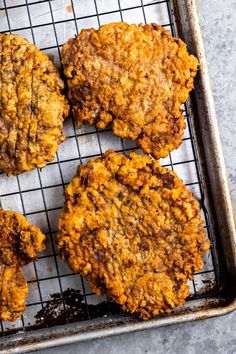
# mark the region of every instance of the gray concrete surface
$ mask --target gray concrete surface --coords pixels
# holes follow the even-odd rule
[[[203,34],[215,101],[224,153],[228,174],[233,203],[236,211],[236,82],[236,0],[197,0],[201,25]],[[149,354],[160,353],[193,354],[197,353],[201,354],[205,353],[210,354],[236,354],[236,312],[223,317],[192,323],[116,337],[98,340],[92,342],[40,351],[43,354],[65,353],[70,354],[78,353],[87,354],[141,354],[145,353]]]

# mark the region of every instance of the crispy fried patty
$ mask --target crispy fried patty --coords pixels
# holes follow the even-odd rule
[[[31,226],[23,216],[15,212],[0,210],[0,320],[15,321],[20,316],[21,316],[25,308],[25,301],[28,291],[27,283],[23,276],[22,269],[23,266],[36,259],[37,252],[43,252],[45,237],[36,226]]]
[[[59,233],[57,239],[58,250],[63,260],[67,262],[71,269],[86,276],[91,287],[98,295],[105,294],[112,300],[122,305],[122,310],[138,313],[142,319],[147,319],[161,312],[170,312],[173,307],[184,303],[185,299],[189,295],[188,279],[192,279],[193,273],[200,270],[203,265],[202,256],[209,248],[200,214],[198,204],[190,192],[174,172],[160,166],[159,162],[152,160],[148,157],[131,153],[128,157],[108,150],[101,158],[89,161],[86,166],[80,166],[76,175],[65,191],[66,201],[59,223]]]
[[[10,175],[16,175],[26,171],[34,169],[36,167],[42,167],[49,161],[53,160],[59,144],[65,139],[62,133],[63,121],[68,112],[68,105],[66,99],[62,94],[64,86],[57,70],[47,56],[32,44],[18,35],[0,34],[0,170]]]
[[[141,25],[122,23],[113,23],[101,26],[98,30],[92,29],[82,30],[78,36],[70,40],[64,45],[62,53],[62,62],[67,80],[69,92],[68,96],[72,105],[73,114],[79,127],[82,123],[96,124],[100,128],[104,128],[111,121],[114,133],[121,137],[134,139],[142,149],[156,158],[165,157],[171,151],[180,145],[185,126],[184,119],[180,107],[187,99],[189,93],[193,87],[193,80],[196,74],[198,66],[198,60],[187,52],[186,45],[179,39],[171,37],[170,32],[155,24]]]

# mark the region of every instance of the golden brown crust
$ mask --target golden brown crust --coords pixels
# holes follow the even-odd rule
[[[198,271],[203,267],[202,254],[209,249],[198,205],[195,199],[175,173],[160,166],[159,162],[135,153],[126,156],[118,154],[112,151],[107,151],[101,158],[89,161],[86,166],[79,166],[77,174],[66,189],[66,202],[59,223],[59,233],[57,239],[57,246],[62,259],[66,261],[73,271],[79,272],[87,278],[91,287],[98,295],[107,294],[109,298],[122,305],[123,310],[138,313],[144,320],[161,312],[170,312],[173,307],[183,304],[189,293],[187,280],[192,278],[194,272]]]
[[[46,54],[42,53],[38,48],[24,39],[17,35],[4,34],[0,34],[0,170],[10,175],[16,175],[26,171],[34,169],[36,167],[42,167],[49,161],[53,160],[59,144],[65,139],[62,133],[63,121],[68,113],[68,105],[66,99],[62,94],[64,86],[57,70]]]
[[[155,24],[141,25],[122,23],[112,23],[100,27],[97,31],[93,29],[84,30],[76,37],[70,40],[64,45],[62,53],[62,62],[69,89],[69,98],[71,102],[74,116],[79,127],[82,123],[96,124],[99,128],[103,128],[111,121],[114,133],[119,136],[136,140],[142,149],[156,158],[165,157],[171,151],[180,145],[185,126],[184,119],[180,107],[187,99],[189,93],[193,87],[193,82],[198,66],[198,61],[193,55],[189,55],[186,49],[186,45],[179,39],[172,37],[170,32]]]
[[[37,252],[43,251],[44,247],[45,237],[37,227],[29,224],[25,217],[15,212],[0,210],[0,320],[15,321],[23,312],[25,308],[25,301],[28,291],[27,283],[22,272],[22,267],[32,261],[36,260],[37,256]]]

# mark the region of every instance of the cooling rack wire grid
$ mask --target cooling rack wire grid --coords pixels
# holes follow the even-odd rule
[[[53,293],[61,294],[66,323],[70,321],[66,313],[68,309],[64,302],[64,291],[69,288],[80,290],[85,302],[87,319],[91,318],[89,305],[106,301],[106,298],[95,296],[91,291],[85,279],[78,274],[72,273],[65,263],[61,261],[55,250],[54,237],[57,231],[58,220],[64,201],[63,193],[66,186],[75,174],[78,164],[86,164],[88,160],[99,156],[109,148],[122,153],[126,153],[133,150],[140,151],[134,142],[116,137],[112,133],[110,128],[100,130],[93,126],[82,126],[79,130],[71,117],[64,122],[64,134],[68,137],[67,141],[61,144],[53,162],[47,164],[45,168],[31,171],[16,177],[10,177],[0,174],[0,207],[7,209],[14,210],[24,214],[31,223],[38,225],[47,236],[47,247],[45,252],[41,254],[38,261],[25,267],[24,273],[28,281],[29,291],[26,310],[22,317],[14,323],[4,322],[0,323],[2,335],[25,328],[37,328],[35,315],[53,299],[49,296]],[[97,28],[101,25],[111,22],[125,21],[129,23],[158,23],[171,31],[175,36],[176,30],[169,0],[160,1],[140,0],[44,0],[40,1],[30,0],[0,0],[0,32],[16,33],[26,38],[47,53],[56,66],[60,67],[60,53],[63,43],[76,34],[83,28]],[[213,245],[214,237],[210,225],[207,210],[204,204],[205,196],[196,150],[196,146],[188,104],[183,107],[187,125],[182,145],[165,159],[161,159],[161,164],[175,171],[193,193],[200,203],[207,233]],[[199,298],[204,298],[215,295],[219,292],[219,276],[217,266],[217,256],[212,246],[210,251],[204,258],[204,267],[203,271],[194,275],[193,281],[189,282],[191,293],[188,301]]]

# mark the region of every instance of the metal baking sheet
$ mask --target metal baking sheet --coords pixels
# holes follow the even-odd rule
[[[26,312],[16,323],[1,322],[0,352],[16,353],[105,336],[124,333],[224,314],[236,308],[236,292],[232,285],[236,283],[236,266],[235,227],[226,176],[213,102],[195,4],[192,0],[165,1],[132,0],[0,0],[0,32],[17,33],[26,38],[47,53],[58,67],[60,63],[60,50],[63,43],[83,28],[98,27],[103,24],[121,20],[129,23],[154,22],[160,24],[185,40],[191,52],[199,57],[201,68],[195,83],[196,89],[188,103],[183,107],[187,124],[182,145],[165,159],[161,160],[162,165],[172,169],[183,179],[200,203],[207,233],[212,245],[210,252],[204,258],[204,270],[196,275],[190,284],[190,296],[184,306],[178,308],[169,316],[160,316],[152,320],[144,322],[132,316],[114,311],[111,315],[109,306],[103,310],[103,316],[91,319],[96,316],[91,313],[92,305],[106,303],[106,298],[97,297],[92,293],[85,279],[78,274],[72,273],[56,254],[53,239],[57,231],[57,223],[64,200],[63,191],[75,173],[77,166],[101,154],[110,148],[120,152],[139,151],[134,142],[115,137],[109,128],[98,131],[94,126],[84,126],[77,130],[71,117],[64,123],[64,132],[69,139],[61,145],[54,161],[42,169],[32,171],[16,177],[7,177],[0,173],[0,204],[3,208],[18,211],[26,215],[27,219],[40,227],[47,234],[47,248],[36,263],[25,267],[24,272],[29,284]],[[48,322],[39,328],[35,316],[44,308],[55,304],[55,292],[61,299],[57,312],[66,312],[64,320],[53,321],[54,325],[50,327]],[[84,308],[86,312],[82,321],[80,316],[67,316],[71,306],[65,300],[65,290],[72,288],[83,296]]]

